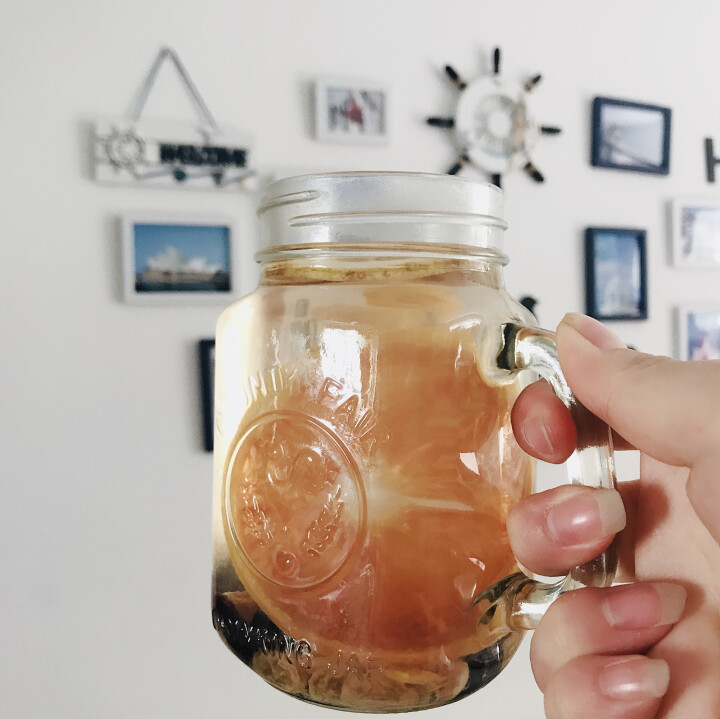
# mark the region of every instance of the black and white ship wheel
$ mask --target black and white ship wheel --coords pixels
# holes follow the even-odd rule
[[[522,84],[503,81],[500,75],[500,48],[495,48],[493,55],[493,73],[466,83],[451,66],[445,66],[445,72],[458,91],[456,108],[453,116],[443,117],[429,117],[426,122],[432,126],[450,130],[459,154],[457,162],[448,170],[448,174],[456,174],[467,164],[472,164],[489,175],[493,183],[500,186],[502,175],[515,169],[523,169],[535,182],[544,182],[544,176],[532,162],[531,153],[541,134],[553,135],[561,133],[560,127],[537,124],[529,110],[528,96],[541,80],[541,75],[535,75]]]

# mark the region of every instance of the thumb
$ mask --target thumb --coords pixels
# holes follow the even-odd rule
[[[720,361],[682,362],[665,357],[644,354],[627,349],[612,332],[599,322],[583,315],[568,314],[557,329],[557,341],[560,363],[569,385],[580,402],[602,419],[639,450],[662,462],[692,469],[688,492],[697,513],[719,542],[720,535],[720,479],[717,475],[720,464]]]

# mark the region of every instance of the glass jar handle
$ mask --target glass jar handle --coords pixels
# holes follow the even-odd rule
[[[570,411],[577,428],[577,447],[567,462],[569,483],[599,488],[615,488],[615,476],[611,433],[609,427],[579,403],[568,386],[560,367],[554,333],[533,327],[509,323],[503,327],[504,345],[496,360],[499,368],[514,373],[527,369],[535,372],[550,383],[557,395]],[[480,620],[491,630],[499,631],[535,629],[551,602],[564,592],[584,586],[607,586],[612,583],[617,565],[615,541],[608,549],[592,561],[571,570],[567,576],[556,583],[546,584],[530,578],[520,571],[493,585],[476,597],[475,603],[489,602],[490,606]]]

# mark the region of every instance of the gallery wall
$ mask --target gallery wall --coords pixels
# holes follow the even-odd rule
[[[678,270],[668,263],[667,206],[674,197],[694,195],[719,199],[720,187],[705,181],[702,141],[709,135],[720,145],[718,5],[713,1],[591,4],[560,0],[551,3],[448,0],[441,4],[393,0],[341,3],[328,0],[240,2],[26,0],[5,6],[0,31],[0,115],[3,314],[0,528],[0,714],[18,719],[39,717],[124,719],[225,716],[306,717],[330,713],[276,693],[238,663],[213,633],[209,612],[211,456],[202,450],[197,342],[212,335],[221,306],[130,306],[122,300],[118,217],[127,212],[188,212],[232,216],[238,229],[235,265],[240,292],[250,291],[256,279],[254,193],[110,188],[91,181],[88,125],[98,117],[125,114],[160,46],[175,47],[217,119],[254,135],[253,163],[265,172],[361,169],[445,171],[457,156],[441,130],[426,126],[424,118],[450,111],[454,92],[441,69],[448,63],[470,78],[489,69],[492,48],[502,47],[504,75],[518,80],[541,71],[544,78],[532,96],[541,122],[563,127],[562,135],[541,139],[533,158],[547,179],[541,186],[520,173],[507,177],[507,284],[513,295],[535,295],[540,322],[553,328],[567,310],[584,310],[583,231],[593,225],[644,228],[648,235],[649,320],[614,324],[625,341],[647,352],[674,353],[674,307],[689,301],[720,301],[719,272]],[[591,101],[598,94],[672,107],[671,174],[659,176],[594,168],[589,165]],[[390,89],[389,142],[384,148],[321,144],[312,137],[311,81],[322,74],[382,81]],[[532,681],[526,643],[512,666],[483,692],[432,715],[541,719],[543,699]],[[146,108],[147,116],[188,120],[194,115],[173,73],[164,69]],[[544,481],[559,475],[543,469]]]

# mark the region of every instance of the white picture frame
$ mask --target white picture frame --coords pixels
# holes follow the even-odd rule
[[[695,269],[713,269],[720,270],[720,199],[705,197],[685,197],[673,200],[670,207],[671,229],[671,246],[672,262],[675,267]]]
[[[389,122],[388,107],[389,92],[387,86],[373,81],[358,79],[326,76],[315,79],[315,129],[316,139],[322,142],[348,144],[382,146],[389,142],[388,126]]]
[[[237,274],[233,263],[235,238],[234,221],[226,216],[194,214],[145,213],[125,213],[121,218],[123,277],[123,300],[132,305],[227,305],[237,297]]]
[[[677,356],[683,360],[693,360],[720,359],[720,303],[688,303],[678,306],[677,311],[677,337],[678,341]]]

